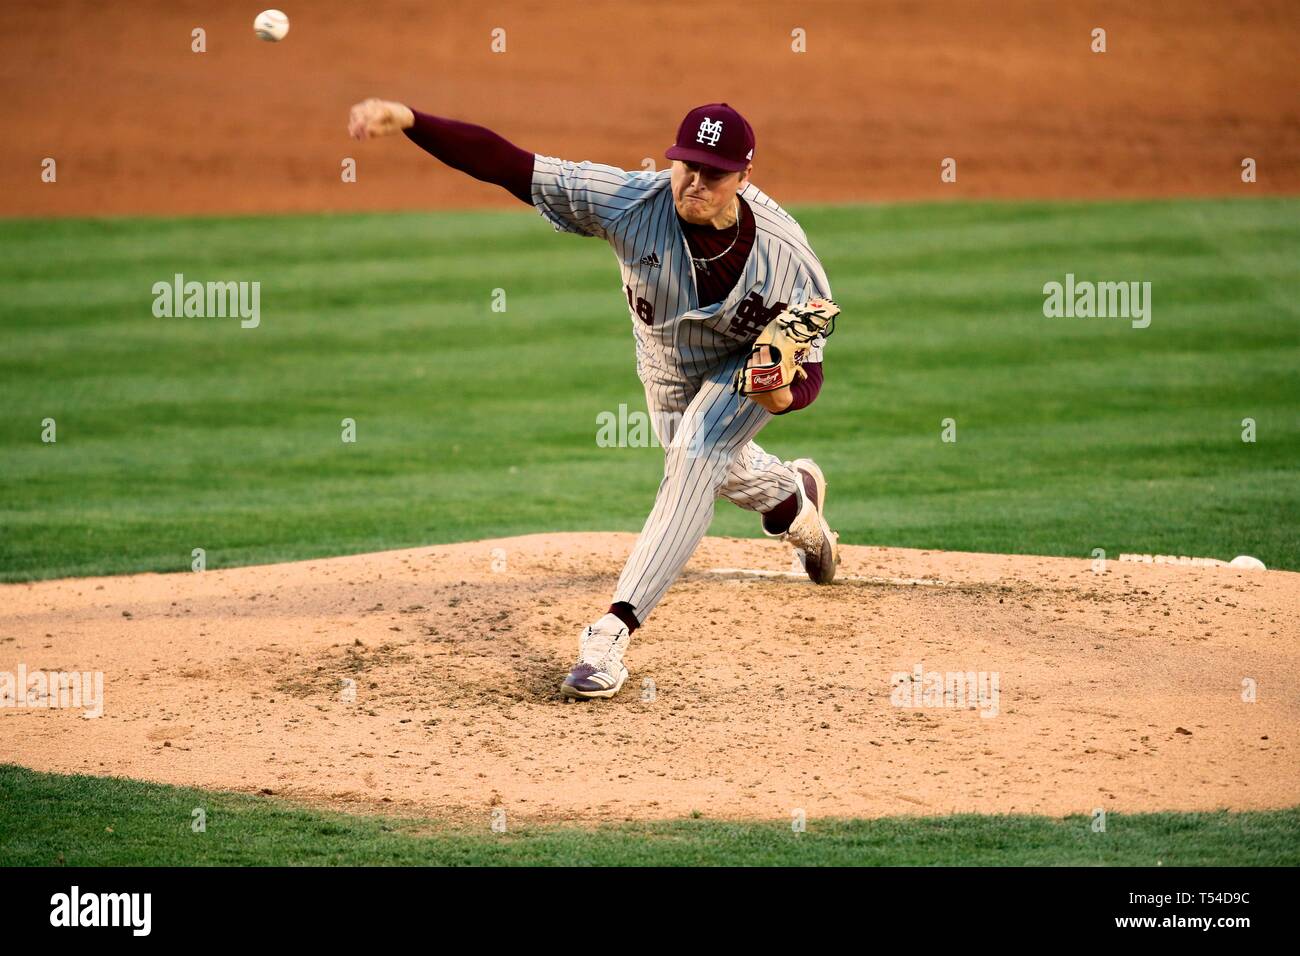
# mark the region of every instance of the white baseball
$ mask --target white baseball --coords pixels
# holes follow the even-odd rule
[[[259,14],[254,20],[254,30],[259,39],[270,42],[277,42],[283,39],[289,30],[289,21],[287,17],[282,11],[275,9],[268,9]]]
[[[1239,555],[1230,562],[1231,566],[1244,569],[1257,570],[1265,570],[1266,568],[1263,562],[1256,558],[1246,555]]]

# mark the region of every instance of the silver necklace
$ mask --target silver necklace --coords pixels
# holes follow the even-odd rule
[[[740,228],[740,217],[738,199],[735,199],[735,206],[736,231],[730,244],[723,252],[712,257],[703,259],[692,256],[692,262],[695,267],[706,273],[710,271],[708,264],[721,258],[730,252],[734,247],[738,240]]]

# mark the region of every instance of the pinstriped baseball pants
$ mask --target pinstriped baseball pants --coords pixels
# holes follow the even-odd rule
[[[730,392],[733,374],[748,359],[747,351],[721,362],[699,383],[671,379],[654,372],[645,383],[648,408],[656,434],[665,451],[665,466],[655,503],[620,577],[613,600],[630,604],[643,624],[688,561],[711,523],[715,500],[721,496],[748,510],[766,513],[796,492],[796,473],[775,456],[764,451],[752,440],[773,416],[757,404]]]

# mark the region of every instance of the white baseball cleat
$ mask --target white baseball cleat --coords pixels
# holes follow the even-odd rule
[[[820,468],[810,459],[803,458],[786,463],[801,477],[797,487],[799,512],[787,531],[778,535],[768,535],[787,541],[795,550],[795,558],[812,581],[818,584],[828,584],[833,581],[839,560],[838,545],[838,534],[830,529],[824,515],[826,496],[826,480]]]
[[[629,675],[622,661],[630,639],[629,629],[616,615],[606,614],[599,620],[582,631],[579,640],[579,659],[560,687],[563,697],[577,699],[613,698],[620,690]]]

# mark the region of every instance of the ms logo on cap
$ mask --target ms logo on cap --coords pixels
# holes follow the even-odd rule
[[[666,150],[665,157],[671,160],[700,164],[730,172],[744,171],[752,159],[755,142],[753,130],[743,116],[726,103],[709,103],[697,107],[688,112],[679,125],[674,144]]]
[[[722,134],[722,120],[712,121],[706,116],[700,124],[696,139],[700,143],[712,146],[716,146]]]

